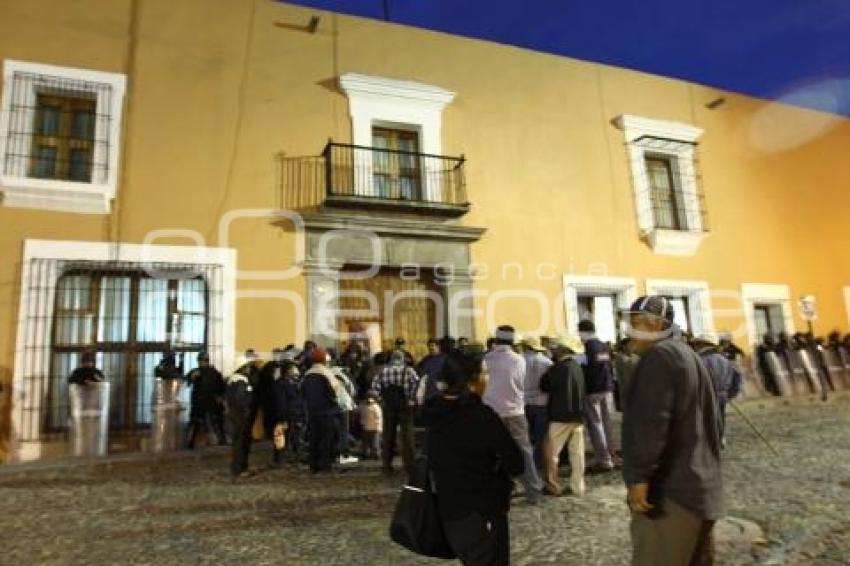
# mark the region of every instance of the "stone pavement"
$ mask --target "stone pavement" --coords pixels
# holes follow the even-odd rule
[[[381,477],[374,465],[357,465],[344,472],[311,478],[295,464],[234,484],[226,473],[227,455],[216,449],[199,454],[160,460],[145,458],[112,459],[94,465],[42,464],[0,467],[0,564],[162,564],[411,565],[440,563],[416,557],[388,541],[387,524],[398,490],[398,479]],[[730,518],[718,527],[719,564],[850,564],[850,397],[826,404],[807,402],[788,405],[780,403],[749,404],[744,408],[780,452],[778,459],[765,449],[733,411],[729,417],[729,445],[724,463]],[[589,492],[584,498],[562,497],[533,508],[518,501],[511,514],[513,564],[521,565],[556,564],[627,564],[629,553],[627,522],[619,474],[613,473],[589,478]],[[257,451],[254,464],[262,465],[268,454]]]

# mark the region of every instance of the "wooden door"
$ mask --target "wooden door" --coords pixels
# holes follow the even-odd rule
[[[368,323],[377,323],[385,342],[401,337],[406,340],[408,350],[418,359],[427,352],[427,341],[444,330],[437,328],[438,316],[442,308],[442,294],[440,288],[434,283],[432,274],[424,272],[419,279],[402,278],[398,269],[383,269],[373,277],[365,279],[347,279],[343,271],[339,283],[340,291],[338,328],[344,331],[353,328],[366,327]],[[362,296],[352,296],[345,293],[354,291]],[[361,294],[367,294],[373,299],[368,299]],[[350,311],[358,311],[355,315]]]

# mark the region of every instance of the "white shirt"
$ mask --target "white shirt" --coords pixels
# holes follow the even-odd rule
[[[486,390],[483,397],[483,402],[489,406],[501,417],[525,416],[524,387],[526,364],[524,359],[507,345],[496,345],[493,350],[484,357],[490,377]]]
[[[540,390],[540,380],[543,375],[553,364],[546,356],[539,352],[530,351],[523,354],[526,366],[524,382],[525,405],[544,406],[548,406],[548,394]]]

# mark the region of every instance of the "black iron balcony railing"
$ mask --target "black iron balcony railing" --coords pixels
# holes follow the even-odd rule
[[[329,142],[323,151],[326,190],[325,204],[333,206],[384,208],[458,216],[467,213],[469,206],[466,195],[463,157],[458,158]]]

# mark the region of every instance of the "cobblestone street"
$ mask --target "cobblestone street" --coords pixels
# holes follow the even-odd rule
[[[237,485],[230,482],[226,453],[212,451],[162,460],[116,458],[96,465],[40,464],[0,468],[0,540],[4,564],[324,564],[429,564],[388,541],[387,522],[397,494],[398,480],[382,478],[371,464],[313,479],[297,466],[262,473]],[[745,411],[778,449],[780,458],[773,457],[731,409],[725,471],[730,519],[719,526],[719,564],[850,564],[850,396],[827,403],[744,405]],[[587,497],[550,499],[536,508],[518,502],[511,513],[512,549],[515,564],[626,564],[629,554],[628,531],[619,474],[590,477]],[[254,464],[261,467],[268,453],[256,450]]]

